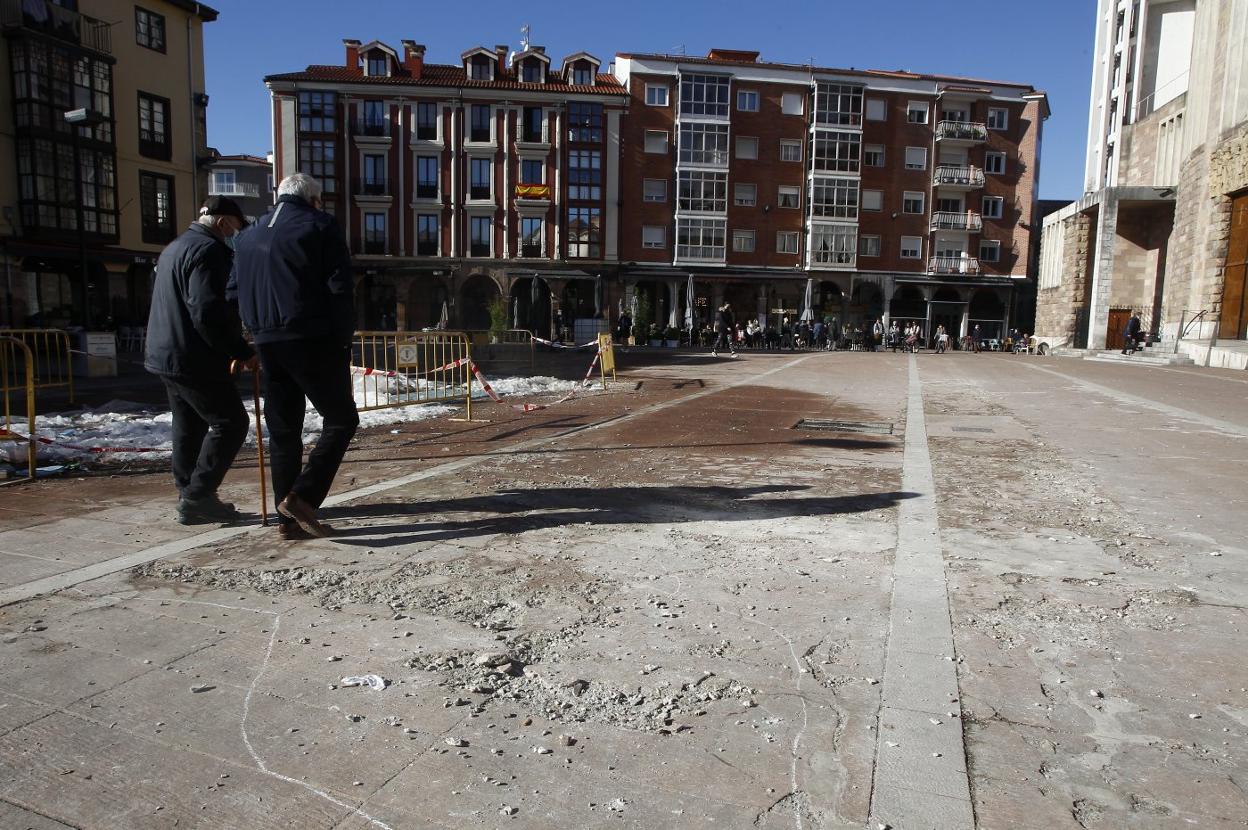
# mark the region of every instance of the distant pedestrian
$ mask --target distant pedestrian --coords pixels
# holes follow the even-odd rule
[[[884,327],[881,319],[877,319],[872,327],[871,334],[872,343],[871,344],[871,351],[877,351],[881,346],[883,341]]]
[[[617,324],[616,340],[619,345],[627,345],[628,339],[631,335],[632,325],[632,321],[630,316],[627,311],[620,313]]]
[[[237,312],[226,296],[233,254],[229,245],[247,222],[238,204],[229,198],[210,196],[197,220],[161,252],[156,266],[146,342],[145,369],[160,376],[169,399],[172,417],[172,470],[179,497],[176,519],[186,525],[236,521],[242,514],[217,496],[218,489],[247,435],[249,420],[229,370],[234,359],[255,370],[254,350],[245,342]]]
[[[936,334],[936,353],[941,354],[945,353],[948,346],[949,337],[945,328],[942,324],[938,326]]]
[[[317,511],[328,493],[359,422],[350,371],[354,310],[350,253],[336,219],[321,209],[321,185],[315,178],[299,172],[280,181],[277,205],[240,238],[229,288],[238,298],[243,321],[253,334],[265,374],[265,417],[269,433],[273,488],[282,538],[301,538],[300,530],[314,536],[328,536],[333,529],[319,521]],[[303,465],[303,424],[308,400],[324,420],[320,436]]]
[[[1133,312],[1126,325],[1124,332],[1124,347],[1122,351],[1123,354],[1132,354],[1137,350],[1138,346],[1139,335],[1141,330],[1141,321],[1137,312]]]
[[[977,323],[973,328],[971,335],[973,352],[977,353],[982,352],[982,335],[980,326]]]
[[[716,339],[712,347],[711,356],[716,357],[721,346],[727,346],[733,359],[737,357],[735,338],[735,319],[729,303],[725,302],[717,311],[715,317],[715,325]]]

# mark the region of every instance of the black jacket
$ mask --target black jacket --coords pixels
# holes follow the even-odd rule
[[[157,262],[146,339],[145,369],[159,375],[191,379],[227,375],[231,359],[247,360],[254,352],[243,338],[237,311],[226,299],[226,289],[231,267],[231,250],[206,226],[195,224],[164,248]]]
[[[1124,336],[1128,339],[1137,339],[1141,328],[1141,322],[1138,316],[1133,315],[1127,322],[1124,332]]]
[[[285,340],[318,339],[349,346],[354,328],[353,284],[349,249],[334,217],[296,196],[281,196],[276,206],[239,235],[227,296],[237,299],[242,320],[258,344]]]

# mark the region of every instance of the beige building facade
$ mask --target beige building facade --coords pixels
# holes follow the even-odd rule
[[[1123,328],[1133,312],[1140,315],[1144,330],[1162,353],[1186,354],[1202,363],[1242,368],[1248,364],[1248,301],[1245,296],[1245,270],[1248,259],[1248,0],[1100,0],[1084,196],[1044,222],[1038,291],[1036,335],[1047,348],[1121,349]]]
[[[140,4],[107,0],[0,0],[0,163],[0,274],[5,292],[0,297],[0,327],[46,326],[109,329],[146,324],[153,266],[162,247],[190,223],[208,192],[203,27],[218,15],[211,7],[183,0],[145,0]],[[84,109],[85,123],[75,128],[66,123],[65,112]]]

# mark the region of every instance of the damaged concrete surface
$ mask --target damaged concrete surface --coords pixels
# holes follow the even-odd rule
[[[1248,670],[1245,626],[1248,562],[1241,522],[1248,425],[1242,376],[994,355],[898,356],[853,353],[682,359],[624,374],[608,393],[528,416],[482,406],[487,423],[422,422],[360,435],[344,467],[329,518],[343,532],[333,539],[282,544],[271,529],[251,528],[162,556],[156,546],[199,537],[172,522],[165,472],[53,481],[0,491],[0,592],[56,577],[64,587],[0,607],[0,827],[447,827],[597,827],[864,828],[1243,827],[1248,825]],[[938,526],[939,549],[924,566],[948,588],[911,585],[897,546],[902,503]],[[934,493],[905,489],[916,448],[907,437],[907,401],[918,391]],[[954,648],[922,662],[923,622],[941,606]],[[894,434],[793,429],[802,418],[895,425]],[[254,460],[241,459],[225,489],[241,505],[255,502]],[[385,688],[343,684],[348,676],[379,675]]]

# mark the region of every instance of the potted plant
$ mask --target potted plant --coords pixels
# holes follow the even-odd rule
[[[662,347],[663,343],[663,333],[657,323],[651,322],[649,325],[647,339],[650,346],[655,348]]]
[[[489,305],[490,326],[489,330],[491,343],[496,343],[500,341],[502,336],[508,329],[508,311],[506,302],[501,296],[495,298]]]
[[[635,313],[632,327],[634,344],[639,345],[645,344],[652,328],[651,313],[649,302],[645,296],[637,296],[635,303]]]
[[[670,326],[665,329],[664,336],[664,345],[668,348],[676,348],[679,346],[680,336],[680,330]]]

